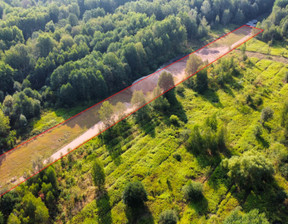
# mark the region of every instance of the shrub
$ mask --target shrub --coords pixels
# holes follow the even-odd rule
[[[184,96],[184,92],[185,90],[183,86],[182,85],[178,85],[180,86],[177,86],[176,91],[180,96]]]
[[[230,213],[230,215],[224,220],[224,224],[237,224],[244,223],[263,224],[269,224],[269,223],[265,215],[265,213],[260,213],[259,215],[259,211],[256,209],[250,211],[249,213],[243,214],[240,212],[240,208],[239,207]]]
[[[260,138],[262,134],[262,130],[260,126],[258,125],[257,124],[254,128],[254,134],[256,138]]]
[[[178,218],[176,212],[172,210],[166,210],[164,211],[160,214],[158,223],[161,224],[176,224],[178,220]]]
[[[254,189],[258,190],[263,188],[263,184],[271,182],[273,178],[274,170],[272,164],[262,155],[258,152],[254,151],[249,151],[240,156],[234,156],[229,159],[225,159],[223,162],[223,166],[229,170],[228,175],[241,189],[249,190]]]
[[[177,115],[171,115],[169,119],[172,125],[173,124],[175,126],[179,126],[179,121],[180,123],[179,117],[178,119]]]
[[[137,181],[138,182],[130,182],[125,188],[122,196],[124,204],[132,208],[137,208],[143,205],[144,202],[148,200],[147,197],[147,193],[143,186],[141,182]]]
[[[262,111],[261,115],[261,119],[262,123],[264,123],[273,117],[274,111],[269,107],[265,107]]]
[[[180,162],[182,159],[181,155],[177,153],[173,155],[173,159],[174,158],[178,161]]]
[[[203,185],[201,183],[197,182],[188,182],[188,184],[183,187],[184,196],[185,200],[190,201],[198,201],[202,199],[203,195]]]

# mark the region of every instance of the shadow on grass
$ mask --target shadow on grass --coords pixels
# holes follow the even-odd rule
[[[132,208],[126,207],[125,212],[129,224],[142,223],[152,224],[155,223],[153,216],[148,206],[144,205],[142,207],[138,208]]]
[[[199,215],[203,215],[207,213],[208,211],[208,203],[207,199],[203,195],[202,199],[198,201],[194,202],[190,202],[189,205],[190,208],[194,209],[197,214]]]
[[[169,119],[171,115],[176,115],[182,122],[187,123],[188,119],[185,111],[181,103],[181,102],[178,101],[176,97],[175,90],[173,89],[163,95],[168,101],[169,102],[169,106],[163,110],[157,110],[158,113],[162,115],[163,115],[165,124],[167,125],[171,124],[170,123]]]
[[[125,119],[113,126],[101,134],[99,137],[105,146],[111,157],[113,161],[117,166],[121,164],[122,160],[121,159],[122,150],[122,146],[124,139],[131,135],[131,127],[129,123],[128,123],[126,119]]]
[[[154,138],[155,136],[155,129],[157,125],[153,120],[152,110],[149,105],[147,105],[145,106],[136,112],[134,113],[134,117],[138,126],[145,134],[149,134],[150,136]]]
[[[201,94],[202,99],[203,99],[209,102],[215,107],[219,108],[223,108],[223,106],[216,91],[211,90],[213,89],[209,89],[205,91],[204,94]]]
[[[99,223],[112,224],[111,210],[110,199],[110,198],[106,189],[102,189],[102,191],[100,197],[96,199],[97,213],[98,217],[98,221]]]
[[[244,211],[246,213],[254,209],[258,209],[260,213],[265,213],[270,223],[288,223],[288,214],[287,209],[288,207],[285,201],[287,201],[287,194],[282,187],[277,184],[275,180],[271,184],[263,183],[262,188],[256,191],[250,190],[252,191],[234,191],[233,196],[238,200]]]
[[[256,136],[256,140],[265,148],[269,148],[270,147],[270,143],[265,139],[261,136]]]

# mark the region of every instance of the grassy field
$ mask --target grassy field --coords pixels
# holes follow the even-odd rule
[[[29,173],[34,173],[33,168],[33,162],[38,160],[43,161],[48,158],[54,153],[83,133],[93,125],[100,121],[98,111],[102,104],[97,105],[74,118],[57,127],[52,129],[44,134],[39,136],[31,141],[20,146],[1,157],[0,175],[1,179],[0,178],[1,191],[4,192],[15,185],[15,180],[25,175],[29,178]],[[43,127],[46,126],[46,130],[50,125],[52,126],[57,124],[68,118],[68,116],[82,108],[81,108],[76,108],[65,116],[63,116],[63,111],[48,112],[39,120],[32,124],[33,127],[32,132],[39,134],[38,131],[43,131]],[[111,101],[112,105],[120,100],[126,100],[129,102],[131,96],[126,96],[125,94],[115,95]]]
[[[257,52],[270,55],[275,55],[282,56],[287,58],[288,56],[288,47],[285,43],[278,42],[272,46],[270,46],[266,43],[262,41],[255,39],[253,39],[247,43],[246,50],[249,51]]]
[[[177,89],[184,87],[184,93],[177,95],[178,103],[164,113],[152,112],[149,120],[136,122],[132,116],[112,128],[111,132],[114,136],[113,141],[105,141],[101,136],[94,139],[85,145],[54,165],[59,175],[61,194],[60,198],[66,198],[60,202],[62,214],[57,217],[58,222],[70,221],[70,223],[132,223],[131,211],[127,210],[121,199],[123,189],[129,181],[141,180],[148,193],[148,201],[144,210],[137,218],[137,223],[157,223],[159,215],[162,211],[170,208],[175,210],[181,218],[179,223],[222,223],[225,217],[240,204],[245,213],[256,207],[261,212],[265,212],[270,222],[277,221],[288,222],[287,207],[274,201],[274,192],[278,189],[288,190],[288,182],[280,174],[276,167],[275,182],[264,190],[272,193],[262,195],[256,194],[252,191],[248,195],[240,191],[227,179],[219,165],[221,160],[232,155],[238,155],[248,150],[256,150],[271,158],[275,157],[283,145],[279,144],[283,137],[283,129],[280,125],[280,112],[283,104],[286,100],[288,92],[288,86],[283,81],[284,75],[288,70],[286,65],[275,61],[253,58],[244,63],[239,57],[240,76],[233,76],[233,81],[226,85],[222,89],[213,88],[215,80],[212,69],[210,69],[210,89],[201,95],[183,85]],[[213,156],[206,154],[195,155],[187,151],[182,138],[189,129],[196,125],[205,128],[205,119],[217,113],[218,126],[225,126],[227,130],[226,143],[227,147],[226,151]],[[182,188],[189,180],[198,181],[204,183],[204,199],[197,203],[186,203],[183,198]],[[93,187],[90,169],[95,158],[99,158],[104,163],[106,178],[105,191],[100,193]],[[264,125],[262,139],[257,139],[254,133],[255,125],[259,124],[261,109],[269,105],[274,111],[274,118]],[[177,115],[180,120],[180,127],[172,125],[168,118],[173,114]],[[254,107],[248,105],[244,102],[248,95],[252,96],[255,102],[263,102]],[[180,161],[175,159],[176,153],[182,157]]]

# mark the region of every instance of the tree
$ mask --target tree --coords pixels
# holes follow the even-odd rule
[[[70,13],[68,19],[69,22],[71,26],[76,26],[78,23],[78,18],[77,17],[74,13]]]
[[[53,48],[55,45],[54,40],[47,34],[45,34],[38,37],[36,47],[38,48],[39,56],[40,57],[47,57],[49,53],[53,50]]]
[[[142,89],[141,91],[134,91],[132,96],[131,101],[132,106],[136,106],[137,108],[141,107],[146,103],[145,96],[143,93]]]
[[[164,211],[160,214],[158,223],[161,224],[177,224],[178,220],[178,218],[176,212],[173,210],[166,210]]]
[[[262,155],[258,152],[253,151],[249,151],[240,156],[234,156],[229,159],[225,159],[223,162],[223,166],[228,169],[228,176],[242,189],[248,190],[253,189],[257,190],[263,188],[264,183],[268,183],[272,181],[273,177],[274,171],[273,167],[270,161],[269,161]]]
[[[223,25],[227,25],[231,20],[232,14],[231,14],[229,9],[225,9],[222,16],[222,20],[221,20]]]
[[[265,109],[264,107],[261,113],[261,121],[264,125],[264,123],[272,118],[273,118],[274,111],[269,107],[265,107]]]
[[[104,168],[103,166],[98,159],[93,163],[92,170],[92,174],[94,185],[98,187],[101,190],[105,183],[105,177]]]
[[[196,91],[201,94],[205,92],[208,88],[208,80],[207,71],[208,70],[204,69],[200,71],[199,71],[196,76]]]
[[[3,111],[0,108],[0,149],[5,146],[6,146],[7,142],[7,138],[9,135],[10,128],[9,123],[9,117],[4,115]]]
[[[189,181],[188,184],[183,187],[184,197],[185,200],[188,201],[196,202],[202,199],[203,197],[203,185],[201,183],[197,182],[193,182]]]
[[[224,221],[224,224],[244,224],[248,223],[259,224],[269,224],[269,222],[266,217],[265,214],[266,213],[258,213],[260,212],[256,209],[251,210],[249,213],[244,214],[241,212],[239,207],[236,208],[236,209],[229,214],[230,215],[226,217]]]
[[[13,89],[14,79],[13,81],[14,70],[8,65],[2,62],[0,62],[0,81],[1,79],[0,86],[0,90],[4,92],[4,94],[9,93],[10,95],[13,91]]]
[[[203,63],[201,58],[195,54],[191,54],[189,57],[188,61],[187,62],[185,71],[187,76],[188,77],[194,74]]]
[[[49,10],[49,15],[51,19],[54,23],[57,23],[58,22],[59,10],[58,6],[54,3],[50,5]]]
[[[69,83],[62,85],[60,89],[59,98],[60,98],[60,102],[64,105],[72,106],[75,102],[75,91],[71,85],[72,84]]]
[[[164,90],[165,91],[166,91],[174,87],[175,86],[172,74],[170,73],[168,73],[164,71],[165,72],[162,72],[159,78],[158,82],[158,86]]]
[[[137,181],[138,182],[131,182],[127,184],[125,188],[122,196],[124,204],[132,208],[138,208],[144,205],[143,204],[143,203],[148,200],[147,195],[147,193],[143,186],[141,182]]]
[[[28,192],[29,193],[26,193],[22,200],[21,205],[21,209],[20,211],[16,211],[15,214],[19,214],[19,216],[15,216],[12,212],[8,220],[11,220],[10,222],[8,221],[8,223],[30,223],[41,224],[48,223],[49,215],[48,210],[44,203],[41,200],[41,198],[35,198],[35,197],[32,193]],[[20,220],[20,222],[17,221]]]
[[[28,48],[26,45],[22,44],[18,44],[18,45],[12,47],[7,51],[5,53],[5,57],[4,61],[8,64],[13,68],[18,70],[18,73],[16,77],[14,78],[18,81],[22,81],[24,79],[24,75],[28,75],[26,74],[30,69],[30,57],[29,53]]]
[[[112,121],[113,111],[113,106],[108,102],[110,101],[107,101],[103,102],[101,107],[99,111],[100,118],[101,120],[104,124],[106,128],[110,126]]]
[[[208,21],[211,21],[212,20],[214,15],[213,16],[213,11],[215,11],[211,9],[211,6],[209,0],[205,0],[202,5],[201,7],[201,11],[204,16],[205,16]]]
[[[120,102],[117,102],[116,106],[115,104],[115,112],[118,116],[118,119],[121,119],[122,118],[126,115],[125,112],[127,108],[124,103]]]

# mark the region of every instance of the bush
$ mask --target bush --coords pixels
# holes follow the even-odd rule
[[[263,189],[263,184],[271,182],[273,178],[274,170],[272,165],[263,155],[258,152],[254,151],[249,151],[240,156],[234,156],[229,159],[225,159],[223,162],[223,166],[229,170],[228,174],[233,181],[242,189],[248,190],[253,189]]]
[[[269,107],[265,107],[262,111],[261,115],[261,119],[262,123],[264,123],[273,117],[274,111]]]
[[[240,208],[239,207],[232,211],[231,214],[224,220],[224,224],[236,224],[241,223],[246,224],[250,223],[257,224],[269,224],[269,223],[265,215],[265,213],[260,213],[259,215],[259,211],[256,209],[250,211],[249,213],[243,214],[240,212]]]
[[[130,182],[125,188],[122,196],[124,204],[132,208],[137,208],[142,206],[144,202],[148,200],[147,197],[147,193],[143,186],[141,182],[137,181],[138,182]]]
[[[189,182],[188,184],[183,187],[184,197],[185,200],[190,201],[198,201],[202,199],[203,197],[203,185],[201,183],[197,182]]]
[[[260,138],[262,134],[262,130],[260,126],[258,125],[257,124],[254,128],[254,134],[256,138]]]
[[[178,161],[180,162],[182,159],[181,155],[177,153],[173,155],[173,159],[174,158]]]
[[[180,86],[177,86],[176,91],[180,96],[184,96],[184,92],[185,90],[183,86],[182,85],[178,85]]]
[[[178,117],[176,116],[178,115],[171,115],[169,119],[172,125],[173,124],[175,126],[179,126],[180,121]]]
[[[166,210],[160,214],[158,223],[161,224],[175,224],[177,223],[178,219],[176,212],[172,210]]]

